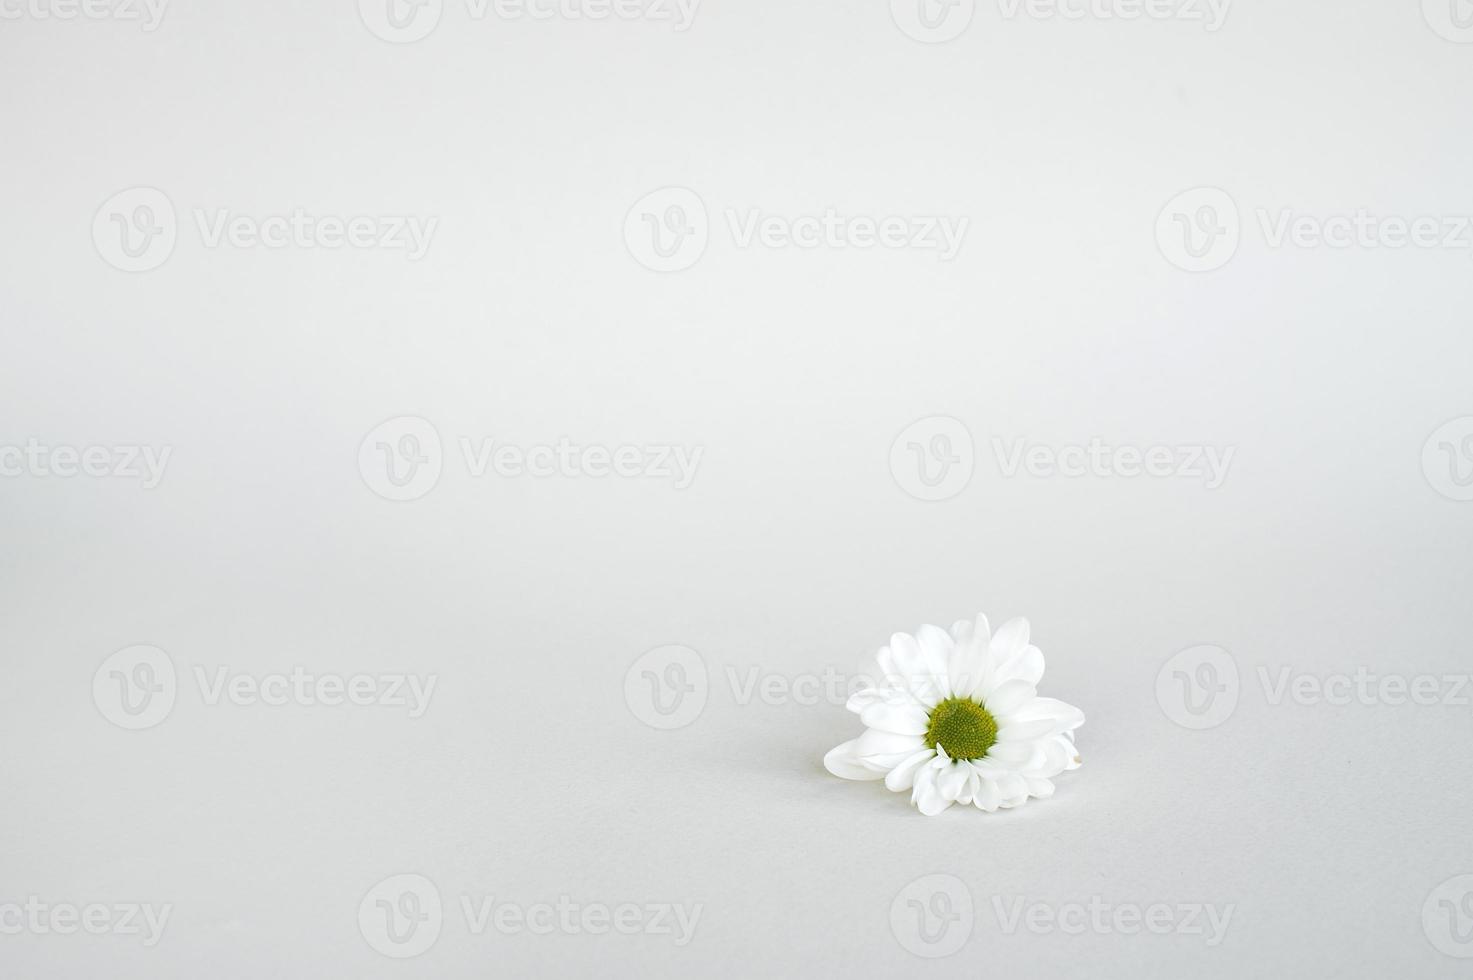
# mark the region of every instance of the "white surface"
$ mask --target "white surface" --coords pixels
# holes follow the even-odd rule
[[[172,903],[160,943],[124,936],[0,935],[0,974],[31,978],[518,976],[1461,976],[1469,963],[1436,949],[1422,910],[1439,884],[1473,871],[1469,706],[1271,704],[1256,672],[1468,674],[1473,507],[1431,486],[1420,455],[1435,428],[1473,413],[1468,250],[1268,247],[1254,211],[1458,216],[1473,213],[1466,101],[1473,48],[1437,36],[1414,3],[1238,2],[1215,34],[1192,22],[1007,19],[989,4],[947,45],[912,41],[881,2],[835,5],[707,0],[686,33],[653,23],[473,20],[455,3],[425,40],[400,46],[375,39],[350,4],[177,4],[153,33],[123,23],[21,19],[0,24],[5,152],[0,158],[0,443],[173,447],[164,480],[1,478],[0,901]],[[901,796],[827,776],[819,759],[858,725],[838,704],[737,703],[726,668],[792,677],[854,666],[896,630],[969,616],[1028,616],[1049,663],[1044,692],[1083,707],[1082,769],[1018,813],[918,816]],[[273,215],[301,207],[318,214],[438,216],[429,253],[204,248],[192,209]],[[905,250],[737,248],[723,212],[823,213],[969,216],[972,227],[956,260]],[[455,450],[459,436],[510,443],[703,447],[696,480],[470,477]],[[429,709],[206,705],[193,668],[259,675],[300,666],[316,674],[437,674]],[[458,899],[490,896],[501,902],[703,903],[694,937],[470,934]],[[1003,476],[992,438],[1044,444],[1237,446],[1227,479]],[[992,900],[1234,905],[1226,936],[1003,933]],[[369,490],[356,462],[365,434],[398,415],[429,419],[447,446],[439,485],[418,500],[392,504]],[[1243,214],[1241,244],[1224,267],[1193,275],[1170,264],[1156,244],[1156,218],[1179,191],[1224,188]],[[99,664],[135,643],[163,648],[179,671],[178,703],[158,726],[130,733],[106,721],[90,693]],[[644,652],[669,643],[699,650],[711,678],[705,712],[675,732],[648,728],[625,704],[625,673]],[[641,267],[623,240],[626,215],[647,193],[690,187],[710,212],[708,247],[690,269],[660,274]],[[180,215],[173,255],[146,273],[110,268],[92,243],[93,216],[119,190],[159,188]],[[446,904],[439,939],[413,961],[381,957],[359,931],[359,901],[395,874],[425,875]],[[1157,673],[1177,651],[1220,644],[1242,673],[1238,710],[1204,732],[1178,727],[1156,701]],[[935,414],[958,419],[976,443],[973,479],[941,503],[909,497],[889,468],[896,435]],[[892,902],[918,877],[956,875],[974,900],[975,929],[948,959],[915,958],[891,931]]]

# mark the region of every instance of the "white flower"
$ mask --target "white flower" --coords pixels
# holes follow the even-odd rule
[[[851,780],[883,780],[891,792],[911,791],[911,801],[924,815],[936,815],[958,802],[989,811],[1020,806],[1031,797],[1046,798],[1054,794],[1053,776],[1080,766],[1072,732],[1084,722],[1082,711],[1061,701],[1036,696],[1045,665],[1041,650],[1029,644],[1029,623],[1021,618],[1010,620],[991,635],[986,617],[979,615],[974,623],[957,622],[949,633],[935,626],[922,626],[914,636],[898,632],[877,655],[879,683],[856,692],[846,704],[866,726],[864,734],[829,751],[823,762],[832,774]]]

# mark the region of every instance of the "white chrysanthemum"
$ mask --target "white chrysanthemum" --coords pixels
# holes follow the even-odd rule
[[[1005,623],[992,635],[986,617],[979,615],[974,623],[957,622],[949,633],[936,626],[923,626],[913,635],[898,633],[877,655],[878,683],[855,693],[846,704],[866,726],[864,734],[829,751],[823,763],[832,774],[852,780],[882,780],[893,792],[911,791],[911,801],[925,815],[939,814],[954,803],[971,804],[987,812],[1019,806],[1031,797],[1046,798],[1054,794],[1053,776],[1080,766],[1072,732],[1084,722],[1082,711],[1061,701],[1036,696],[1045,665],[1041,650],[1029,644],[1029,623],[1021,617]]]

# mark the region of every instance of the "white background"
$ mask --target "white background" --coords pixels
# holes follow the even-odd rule
[[[685,32],[664,21],[476,18],[454,0],[422,41],[382,41],[351,2],[177,3],[153,31],[113,19],[49,19],[13,2],[1,27],[0,445],[171,447],[162,482],[25,472],[0,478],[0,902],[173,904],[159,944],[119,935],[0,934],[0,972],[17,977],[961,976],[1461,976],[1469,962],[1436,949],[1422,910],[1435,887],[1473,869],[1468,832],[1473,706],[1271,704],[1257,673],[1468,674],[1473,505],[1440,491],[1423,446],[1443,422],[1473,415],[1473,249],[1271,246],[1257,214],[1473,215],[1473,129],[1467,127],[1473,48],[1412,2],[1237,0],[1217,32],[1196,20],[1038,17],[982,2],[955,40],[929,45],[900,29],[887,4],[706,0]],[[840,704],[738,703],[726,669],[793,677],[855,666],[895,631],[972,616],[1027,616],[1050,665],[1043,692],[1083,707],[1082,768],[1018,812],[921,817],[902,795],[828,776],[820,757],[859,728]],[[971,229],[954,261],[923,249],[739,247],[725,213],[821,214],[968,217]],[[206,247],[194,210],[261,217],[308,213],[439,218],[425,258],[379,249]],[[300,666],[315,674],[436,674],[439,686],[421,719],[393,707],[206,704],[193,669],[259,676]],[[690,487],[659,478],[470,475],[459,437],[509,443],[702,447]],[[519,903],[703,903],[693,942],[660,935],[469,934],[461,895]],[[1004,475],[992,440],[1062,449],[1098,438],[1110,446],[1237,447],[1222,487],[1189,477]],[[1235,905],[1227,937],[1002,931],[993,900]],[[92,677],[109,655],[138,643],[158,646],[178,669],[178,703],[157,727],[126,732],[93,702]],[[412,961],[381,956],[359,931],[359,901],[387,876],[429,878],[446,904],[439,940]],[[674,732],[648,727],[626,699],[625,674],[644,652],[671,643],[698,650],[710,679],[705,712]],[[1157,674],[1175,653],[1201,643],[1229,650],[1242,678],[1236,712],[1208,731],[1179,727],[1156,697]],[[358,466],[360,443],[382,421],[424,418],[443,439],[443,476],[419,500],[385,501]],[[891,929],[891,903],[918,877],[953,874],[973,896],[976,927],[952,957],[916,958]],[[651,272],[624,233],[630,208],[663,187],[690,188],[709,212],[709,245],[687,270]],[[175,209],[176,248],[156,269],[120,272],[93,234],[94,217],[117,192],[157,187]],[[919,501],[890,462],[896,436],[932,415],[957,419],[972,439],[973,478],[950,500]],[[1163,207],[1197,187],[1221,188],[1239,211],[1239,248],[1219,269],[1186,272],[1156,230]]]

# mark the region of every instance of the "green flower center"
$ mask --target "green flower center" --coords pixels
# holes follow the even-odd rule
[[[934,749],[939,745],[952,759],[970,760],[983,757],[997,739],[997,723],[991,714],[979,703],[970,699],[953,697],[940,702],[931,712],[924,740],[927,747]]]

